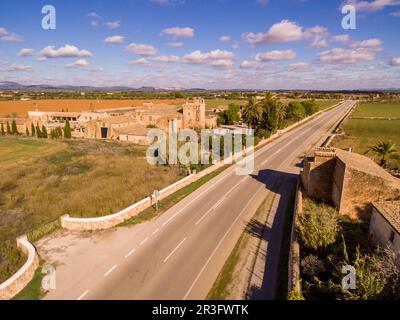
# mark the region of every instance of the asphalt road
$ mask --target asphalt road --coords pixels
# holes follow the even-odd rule
[[[46,295],[46,299],[204,299],[248,222],[269,191],[279,193],[284,200],[271,217],[267,240],[268,244],[264,274],[260,288],[256,288],[252,294],[257,299],[265,298],[273,300],[277,282],[278,267],[284,212],[283,208],[287,201],[287,195],[293,186],[299,167],[295,165],[301,155],[321,141],[332,127],[345,113],[354,104],[350,101],[346,101],[339,107],[325,112],[304,124],[281,136],[255,153],[255,170],[250,176],[236,176],[234,165],[194,192],[158,218],[136,226],[119,228],[102,232],[82,235],[77,233],[64,232],[38,244],[39,253],[49,262],[57,266],[57,288]]]

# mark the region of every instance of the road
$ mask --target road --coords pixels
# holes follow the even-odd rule
[[[83,234],[63,231],[43,240],[38,243],[38,251],[44,259],[56,266],[57,276],[57,287],[45,296],[45,299],[102,299],[204,299],[245,227],[269,191],[280,193],[285,202],[299,170],[295,163],[299,161],[299,157],[322,140],[335,123],[351,108],[354,103],[346,100],[342,105],[323,113],[300,126],[283,135],[255,152],[255,170],[250,176],[236,176],[234,165],[187,197],[156,219],[138,225],[93,233]],[[284,211],[277,209],[270,219],[271,223],[267,240],[269,243],[262,287],[254,291],[254,298],[273,298],[276,287]]]

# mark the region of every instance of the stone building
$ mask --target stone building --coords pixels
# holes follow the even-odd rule
[[[400,201],[385,201],[383,202],[376,202],[372,203],[372,215],[370,223],[370,234],[374,242],[384,248],[388,247],[392,249],[400,257]],[[400,266],[400,258],[398,261]]]
[[[371,211],[371,202],[400,199],[400,180],[394,177],[368,157],[334,148],[317,148],[313,156],[304,158],[304,168],[301,174],[301,179],[306,192],[310,197],[332,203],[338,209],[341,214],[347,214],[353,217],[369,218]]]

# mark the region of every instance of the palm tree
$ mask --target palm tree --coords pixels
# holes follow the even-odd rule
[[[250,128],[256,128],[258,124],[261,119],[262,115],[262,107],[256,101],[254,97],[250,97],[248,102],[247,105],[243,107],[242,114],[242,118],[245,123],[249,125]]]
[[[376,157],[380,158],[379,162],[380,166],[385,167],[386,167],[387,163],[388,160],[393,159],[399,159],[400,157],[399,153],[398,153],[396,148],[396,144],[390,140],[388,141],[381,141],[376,144],[377,145],[371,146],[370,146],[366,152],[363,154],[366,154],[370,152],[374,153]]]

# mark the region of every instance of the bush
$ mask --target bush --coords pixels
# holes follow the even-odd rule
[[[335,209],[323,204],[316,204],[310,201],[305,201],[305,212],[299,216],[297,226],[300,238],[304,246],[316,252],[324,251],[327,247],[335,242],[339,230],[338,215]]]

